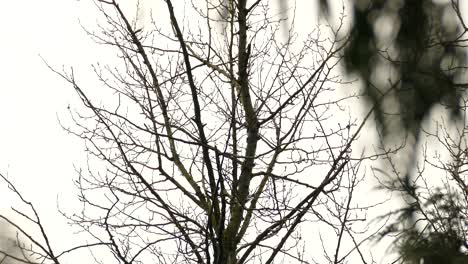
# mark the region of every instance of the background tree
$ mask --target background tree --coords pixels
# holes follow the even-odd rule
[[[22,263],[9,256],[19,255],[18,246],[21,242],[17,238],[12,230],[11,231],[10,225],[2,220],[0,223],[0,250],[1,254],[0,263],[5,264],[11,264]]]
[[[345,60],[348,71],[358,73],[364,80],[366,90],[372,102],[377,102],[386,86],[391,85],[396,85],[393,96],[389,96],[387,100],[396,100],[396,105],[387,106],[381,103],[377,114],[377,119],[382,126],[385,134],[392,131],[392,127],[388,127],[388,112],[394,113],[396,106],[404,128],[414,136],[418,136],[420,124],[435,104],[442,104],[450,108],[454,116],[460,115],[460,94],[466,85],[461,76],[466,70],[465,49],[466,35],[467,29],[462,15],[460,2],[455,0],[445,1],[419,0],[408,1],[356,0],[353,6],[353,26],[351,30],[352,40],[346,51]]]
[[[446,131],[453,126],[464,127],[466,107],[464,103],[466,80],[463,76],[466,72],[466,52],[467,28],[461,11],[462,7],[460,1],[375,1],[359,0],[354,2],[353,14],[354,24],[351,30],[352,40],[345,53],[346,68],[350,72],[357,72],[364,82],[364,87],[372,103],[379,102],[382,91],[391,86],[396,88],[380,103],[376,115],[384,141],[398,141],[403,139],[408,145],[412,161],[405,164],[397,162],[395,156],[387,158],[388,170],[393,178],[390,185],[385,185],[389,190],[401,192],[407,204],[398,215],[398,219],[408,224],[403,228],[397,224],[389,226],[389,231],[397,226],[402,235],[400,251],[404,260],[416,264],[422,259],[427,263],[462,263],[459,258],[460,248],[466,241],[466,234],[463,216],[466,216],[466,202],[464,196],[466,178],[454,175],[459,170],[460,156],[466,147],[462,142],[464,128],[458,130],[458,134],[455,138],[448,133],[435,135],[450,154],[450,158],[442,163],[444,169],[440,173],[449,175],[443,184],[433,184],[439,181],[438,175],[421,174],[419,158],[424,155],[424,163],[432,164],[424,152],[420,157],[418,148],[426,139],[420,139],[428,134],[420,129],[425,119],[430,118],[430,114],[434,107],[441,105],[450,111],[450,121],[439,128]],[[429,149],[437,151],[436,145],[430,144]],[[455,193],[452,185],[461,187]],[[421,220],[429,225],[421,225]],[[385,28],[393,24],[390,30]]]
[[[395,166],[395,155],[387,155],[387,161],[392,169],[390,173],[385,173],[379,169],[375,169],[375,175],[380,179],[386,177],[388,181],[381,181],[382,188],[398,192],[405,199],[407,206],[394,213],[397,217],[397,221],[388,226],[382,235],[392,234],[397,237],[395,246],[401,254],[401,260],[405,263],[456,263],[468,263],[468,257],[466,253],[468,248],[467,237],[467,226],[468,194],[466,170],[467,161],[466,118],[466,99],[463,99],[461,121],[454,125],[450,122],[436,122],[435,126],[427,126],[421,130],[421,150],[416,164],[414,184],[408,184],[402,176],[401,169]]]

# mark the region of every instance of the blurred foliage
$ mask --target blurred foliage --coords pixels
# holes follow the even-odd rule
[[[0,264],[9,264],[28,263],[26,259],[23,261],[19,261],[19,259],[24,259],[24,257],[22,257],[22,253],[18,246],[18,239],[16,235],[7,222],[0,220]],[[12,256],[16,256],[18,259],[16,260],[8,256],[8,255]]]
[[[389,225],[381,234],[381,238],[389,234],[396,234],[397,238],[394,246],[400,254],[401,258],[401,263],[412,264],[463,264],[468,263],[468,256],[466,253],[468,249],[466,238],[468,222],[466,213],[467,211],[466,204],[461,203],[464,199],[457,193],[438,188],[431,192],[430,196],[426,198],[421,197],[420,193],[405,193],[414,200],[405,207],[392,214],[396,217],[394,223]],[[408,190],[400,189],[405,192]],[[419,228],[415,227],[418,223]]]
[[[387,126],[385,112],[399,112],[404,129],[417,137],[421,121],[435,103],[441,103],[451,108],[453,118],[459,117],[457,87],[454,83],[454,79],[460,71],[459,62],[465,59],[463,52],[458,48],[460,32],[457,25],[457,19],[451,2],[446,1],[416,0],[355,0],[353,7],[354,22],[351,32],[351,42],[345,53],[345,63],[347,71],[359,74],[364,81],[366,93],[373,103],[379,103],[382,91],[390,86],[395,87],[395,96],[398,103],[397,109],[386,109],[381,104],[376,113],[377,123],[381,126],[384,136],[390,135],[393,129],[401,129]],[[377,72],[376,69],[383,64],[389,64],[398,77],[391,76],[388,71]]]
[[[435,232],[430,233],[425,236],[420,235],[416,230],[410,230],[405,234],[406,236],[404,241],[400,246],[400,252],[405,263],[412,264],[419,264],[423,261],[424,264],[463,264],[468,263],[468,256],[467,256],[459,250],[461,241],[455,232],[449,232],[445,233]]]
[[[441,104],[449,108],[453,120],[461,117],[461,110],[459,104],[461,85],[456,83],[464,68],[465,61],[464,34],[459,27],[461,23],[458,11],[458,1],[406,0],[354,0],[353,5],[353,25],[351,29],[351,41],[344,54],[345,67],[348,72],[356,74],[364,80],[365,92],[372,104],[377,104],[376,119],[384,139],[401,131],[411,134],[418,140],[422,121],[435,104]],[[402,263],[415,264],[455,264],[468,263],[466,239],[466,206],[458,203],[464,200],[447,189],[434,191],[426,190],[431,195],[425,199],[420,197],[415,186],[411,184],[410,175],[406,174],[400,185],[400,192],[409,199],[406,207],[398,211],[396,221],[381,235],[398,234],[396,249],[400,254]],[[383,92],[391,88],[395,91],[391,93],[393,104],[383,104],[381,98]],[[390,119],[396,117],[385,113],[398,113],[402,126],[391,126]]]

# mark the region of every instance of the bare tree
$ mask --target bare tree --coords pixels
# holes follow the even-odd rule
[[[371,254],[361,251],[360,246],[375,230],[362,230],[351,225],[366,220],[365,211],[369,205],[359,207],[353,201],[353,195],[365,176],[360,170],[364,160],[377,157],[351,151],[374,107],[362,118],[354,114],[347,103],[358,95],[339,91],[344,84],[338,67],[349,39],[340,35],[342,20],[339,28],[319,27],[297,48],[293,24],[284,40],[280,38],[281,19],[271,13],[269,2],[239,0],[235,1],[192,3],[188,12],[170,0],[164,1],[166,14],[157,13],[150,25],[139,25],[138,15],[132,17],[114,0],[95,0],[105,20],[96,32],[87,31],[97,42],[118,50],[121,64],[117,66],[95,64],[94,69],[106,97],[99,100],[90,96],[91,88],[83,87],[73,69],[62,71],[53,70],[73,86],[85,108],[69,112],[75,125],[66,129],[84,140],[89,158],[88,169],[79,169],[76,183],[84,208],[66,217],[87,233],[93,241],[55,254],[32,204],[32,218],[28,213],[18,212],[40,228],[41,240],[35,239],[23,228],[9,221],[32,242],[32,248],[22,247],[23,252],[32,253],[26,263],[60,263],[62,256],[78,249],[87,248],[94,252],[107,250],[112,258],[95,258],[96,262],[140,263],[147,262],[170,263],[276,263],[285,262],[308,263],[322,259],[320,263],[343,263],[355,254],[363,263],[372,262]],[[323,240],[323,252],[319,251],[307,236],[306,228],[319,241],[318,228],[320,233],[335,234]]]

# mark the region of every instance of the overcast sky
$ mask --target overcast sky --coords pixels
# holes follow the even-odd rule
[[[41,200],[41,206],[49,208],[43,210],[55,210],[55,202],[57,195],[68,195],[74,173],[73,163],[78,164],[84,159],[83,142],[72,136],[66,134],[60,126],[58,120],[67,118],[67,106],[79,104],[76,94],[69,85],[48,69],[42,58],[58,69],[73,66],[80,80],[93,79],[91,64],[99,61],[108,47],[101,47],[92,42],[85,33],[80,24],[91,29],[99,15],[90,0],[28,0],[24,1],[14,0],[0,3],[0,33],[2,37],[0,43],[0,119],[1,123],[0,136],[0,172],[8,175],[28,197]],[[298,12],[298,20],[312,20],[311,15]],[[0,199],[0,210],[10,206],[9,200]],[[297,1],[303,7],[307,1]]]
[[[81,165],[86,157],[83,151],[83,142],[72,136],[65,133],[58,123],[58,118],[66,117],[68,104],[78,104],[73,89],[47,68],[41,57],[60,69],[64,65],[88,70],[79,71],[83,78],[87,79],[91,72],[90,64],[99,60],[99,50],[86,35],[80,25],[79,20],[84,24],[91,24],[97,16],[91,1],[61,0],[3,1],[0,5],[0,139],[0,172],[7,176],[30,201],[34,202],[56,244],[63,245],[60,234],[70,234],[65,221],[57,212],[57,197],[61,200],[60,207],[71,208],[76,200],[72,179],[76,176],[73,165]],[[9,214],[8,207],[17,203],[2,181],[0,185],[0,212]]]
[[[57,196],[62,200],[59,204],[67,208],[75,202],[72,181],[76,175],[73,165],[82,165],[85,158],[83,142],[75,137],[66,133],[59,125],[58,119],[66,119],[68,105],[79,105],[76,94],[70,86],[47,68],[42,58],[57,68],[75,66],[81,80],[93,79],[91,64],[99,61],[102,56],[109,56],[104,49],[93,43],[80,26],[80,20],[83,25],[93,25],[98,15],[90,0],[4,0],[0,6],[0,172],[8,176],[27,197],[35,203],[51,232],[58,234],[66,229],[65,221],[59,219],[56,210]],[[14,198],[7,192],[4,184],[0,184],[0,210],[3,214],[12,204]],[[298,21],[305,21],[311,23],[313,18],[307,8],[298,8]],[[297,1],[301,6],[310,0]]]
[[[63,112],[72,95],[71,90],[66,87],[62,81],[48,71],[41,59],[40,55],[53,63],[63,63],[85,61],[86,52],[80,52],[86,42],[77,22],[80,12],[80,1],[48,0],[46,1],[3,1],[0,10],[0,33],[2,37],[0,44],[0,119],[2,123],[0,133],[0,170],[8,175],[25,192],[39,193],[45,200],[55,195],[54,181],[60,185],[69,181],[71,172],[70,165],[79,148],[73,138],[65,135],[58,126],[56,114]],[[2,206],[8,206],[8,200],[2,200]]]

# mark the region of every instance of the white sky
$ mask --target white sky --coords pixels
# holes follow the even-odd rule
[[[70,86],[47,68],[41,57],[58,69],[73,66],[78,74],[79,80],[94,79],[91,64],[101,60],[106,48],[95,44],[85,33],[79,24],[94,26],[96,20],[100,17],[91,1],[87,0],[28,0],[24,1],[5,1],[0,4],[0,80],[0,171],[8,175],[27,196],[37,201],[43,207],[54,211],[57,194],[68,195],[74,173],[73,164],[79,165],[84,159],[83,142],[75,137],[66,133],[59,125],[58,118],[67,116],[67,106],[79,104],[76,94]],[[0,210],[10,206],[9,200],[0,199]],[[311,20],[311,17],[298,11],[298,20]]]
[[[68,89],[62,81],[48,71],[39,55],[41,55],[52,63],[78,63],[87,56],[84,46],[84,36],[77,22],[80,2],[74,1],[47,0],[49,1],[14,1],[2,2],[0,10],[0,33],[2,37],[0,44],[1,61],[0,66],[0,119],[2,123],[0,133],[0,170],[5,173],[30,197],[46,199],[47,203],[61,190],[58,188],[70,180],[70,166],[78,153],[79,147],[73,137],[66,136],[59,128],[56,115],[64,111],[72,96],[72,90]]]
[[[78,105],[77,96],[71,87],[48,69],[42,60],[40,55],[51,64],[59,68],[63,65],[76,67],[80,79],[93,78],[91,64],[100,60],[102,56],[107,56],[102,48],[94,44],[84,32],[79,23],[80,19],[84,25],[92,25],[97,17],[96,10],[90,0],[4,0],[0,4],[0,172],[7,174],[28,199],[36,205],[52,235],[68,232],[65,222],[56,211],[57,196],[63,201],[59,204],[65,208],[73,204],[74,195],[72,181],[76,175],[72,164],[81,165],[85,159],[82,141],[62,130],[56,117],[67,117],[67,105]],[[297,21],[304,21],[306,25],[311,25],[313,17],[309,15],[311,9],[303,6],[310,0],[298,0]],[[2,182],[0,186],[0,209],[2,213],[9,208],[14,200]]]
[[[73,197],[72,180],[75,175],[73,164],[81,164],[84,159],[83,144],[75,137],[66,134],[59,125],[57,116],[66,116],[66,106],[77,102],[73,89],[50,71],[45,65],[40,56],[53,65],[81,66],[89,69],[89,65],[99,58],[98,51],[80,27],[78,19],[85,22],[94,20],[95,15],[91,11],[96,10],[86,1],[64,0],[45,0],[39,1],[29,0],[27,1],[1,1],[0,6],[0,91],[0,171],[9,177],[29,200],[35,204],[53,237],[60,238],[67,226],[56,210],[57,198],[63,199],[61,206],[68,208]],[[3,214],[16,201],[8,190],[3,182],[0,186],[0,210]]]

